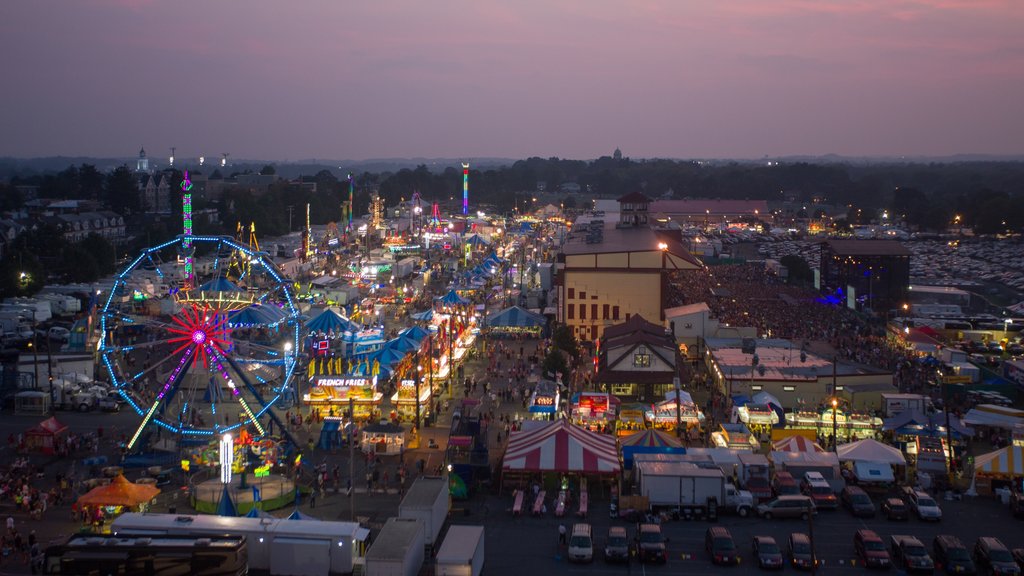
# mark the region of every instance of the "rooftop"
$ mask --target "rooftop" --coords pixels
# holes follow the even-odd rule
[[[810,381],[816,381],[821,377],[830,377],[833,372],[833,360],[805,351],[805,357],[802,362],[800,345],[786,340],[776,339],[760,339],[756,341],[756,354],[758,358],[758,366],[765,367],[764,375],[757,369],[752,369],[752,354],[744,353],[741,349],[741,339],[708,339],[706,343],[723,377],[736,379]],[[861,364],[840,361],[835,364],[835,373],[839,376],[881,374],[885,371]]]
[[[713,215],[732,214],[768,214],[768,205],[766,200],[658,200],[651,203],[650,213],[662,212],[669,216],[676,215],[694,215],[709,214]]]

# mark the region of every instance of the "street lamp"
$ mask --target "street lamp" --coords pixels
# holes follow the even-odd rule
[[[832,411],[832,430],[833,446],[834,452],[837,452],[838,441],[837,436],[837,411],[838,401],[834,396],[831,401]]]

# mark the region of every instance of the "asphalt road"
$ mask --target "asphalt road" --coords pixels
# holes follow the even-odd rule
[[[614,524],[626,526],[631,538],[635,533],[635,524],[609,519],[607,501],[593,503],[588,521],[592,525],[595,542],[595,562],[586,565],[570,564],[565,558],[565,548],[558,546],[558,525],[563,522],[568,528],[579,519],[568,517],[513,517],[505,511],[511,504],[511,499],[491,497],[487,501],[487,520],[483,519],[482,505],[476,504],[471,518],[464,520],[453,516],[452,523],[477,523],[484,521],[486,528],[486,573],[493,576],[533,574],[551,574],[563,571],[570,574],[720,574],[724,569],[734,574],[759,573],[751,551],[751,538],[756,535],[771,535],[783,548],[790,532],[808,532],[808,522],[799,520],[768,520],[721,515],[717,524],[729,528],[742,555],[741,565],[730,568],[712,565],[703,547],[705,531],[712,523],[705,521],[671,521],[663,524],[663,533],[668,539],[669,562],[664,565],[645,565],[634,562],[631,566],[607,564],[602,561],[600,550],[608,527]],[[1009,547],[1024,547],[1024,522],[1013,519],[1007,508],[990,498],[959,501],[941,501],[945,519],[938,523],[925,523],[914,519],[904,522],[890,522],[879,516],[865,519],[855,518],[844,510],[820,512],[814,520],[815,549],[823,564],[817,572],[826,575],[862,572],[866,570],[855,558],[852,544],[855,531],[862,528],[871,528],[887,541],[892,534],[909,534],[918,537],[930,551],[934,535],[953,534],[971,548],[979,536],[997,536]],[[783,572],[794,572],[788,565]]]

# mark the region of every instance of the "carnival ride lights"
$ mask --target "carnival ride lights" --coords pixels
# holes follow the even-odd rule
[[[211,261],[195,267],[202,273],[190,291],[172,289],[148,315],[139,314],[138,303],[129,297],[144,287],[154,274],[162,278],[182,278],[171,269],[183,267],[183,260],[172,258],[164,262],[160,255],[182,250],[186,237],[180,237],[145,250],[117,276],[100,316],[101,339],[96,348],[114,386],[130,408],[143,418],[127,446],[135,449],[144,429],[152,423],[175,434],[190,436],[215,436],[252,424],[261,435],[266,433],[260,418],[278,419],[270,407],[290,395],[296,355],[279,353],[282,345],[297,349],[299,342],[298,310],[289,283],[267,256],[229,237],[190,236],[189,244],[201,247]],[[188,416],[195,406],[209,402],[209,413],[218,414],[222,385],[232,393],[224,399],[236,404],[242,416],[238,423],[217,423],[216,417],[206,424]],[[242,342],[232,331],[247,328],[276,328],[277,342],[269,345],[256,342]],[[252,268],[236,286],[224,276],[230,253],[238,252]],[[252,304],[279,311],[254,323],[233,320]],[[153,361],[140,370],[130,369],[129,355],[148,352]],[[142,391],[155,386],[152,402],[144,403]],[[210,395],[203,399],[204,388]],[[208,387],[200,385],[208,379]]]
[[[469,163],[463,161],[462,165],[463,169],[463,199],[462,212],[464,215],[468,215],[468,197],[469,185],[468,181],[469,175]]]
[[[194,264],[193,259],[194,251],[191,240],[193,231],[192,224],[191,190],[193,185],[189,178],[187,169],[184,173],[184,178],[180,185],[183,195],[183,208],[182,206],[184,240],[182,244],[185,259],[183,288],[187,290],[191,288],[193,283],[194,269]]]

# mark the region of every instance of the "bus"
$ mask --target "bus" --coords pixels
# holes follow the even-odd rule
[[[248,557],[245,536],[134,535],[125,533],[114,536],[98,535],[75,535],[62,544],[48,547],[44,553],[42,573],[51,575],[118,576],[144,575],[153,576],[242,576],[248,573]]]

